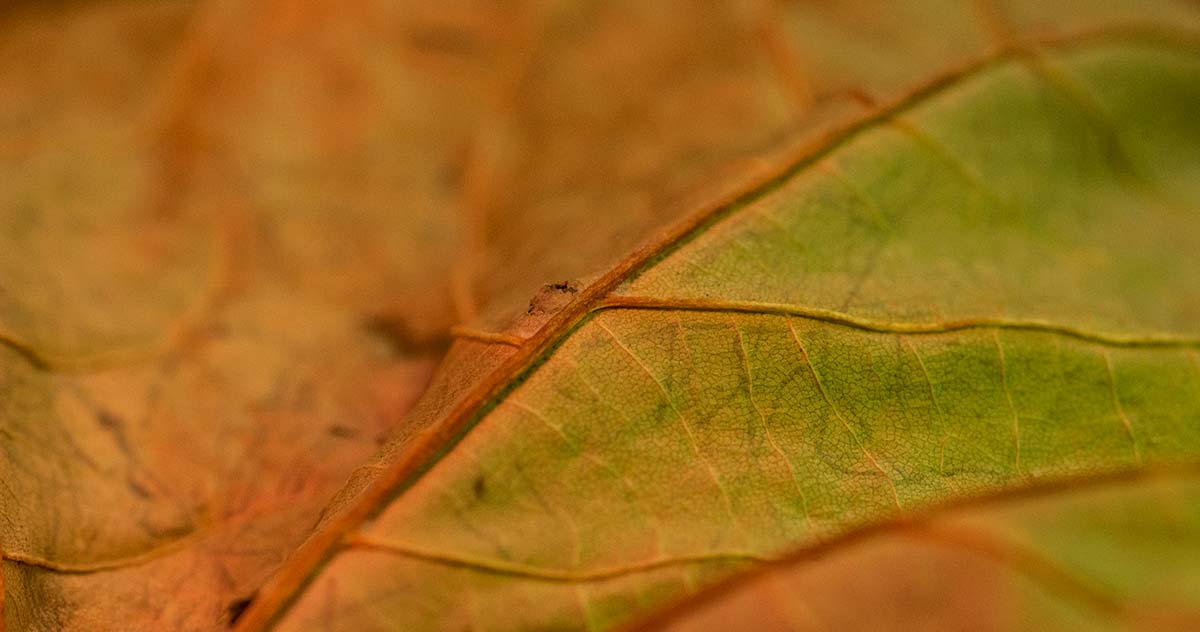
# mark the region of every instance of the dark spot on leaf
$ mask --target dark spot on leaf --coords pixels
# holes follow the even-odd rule
[[[234,625],[253,601],[254,595],[232,601],[226,608],[227,620],[230,627]]]
[[[133,459],[134,455],[124,431],[125,423],[121,418],[113,414],[103,410],[96,411],[96,422],[99,427],[110,434],[118,448],[128,458]]]
[[[473,492],[476,499],[482,500],[486,492],[486,482],[484,476],[480,475],[475,480],[473,484]]]
[[[139,519],[136,523],[143,531],[157,539],[177,539],[189,536],[196,532],[196,526],[191,523],[182,523],[166,525],[157,524],[147,519]]]
[[[364,319],[361,326],[368,335],[382,344],[391,357],[401,357],[442,352],[449,342],[445,337],[417,335],[401,316],[393,314],[375,314]]]
[[[327,427],[328,434],[337,438],[350,439],[354,438],[358,435],[358,431],[353,428],[337,424]]]
[[[146,487],[132,477],[127,477],[126,482],[129,489],[138,497],[144,499],[150,499],[152,495]]]
[[[96,419],[99,426],[106,429],[120,429],[123,425],[122,419],[106,411],[101,410],[96,415]]]
[[[527,314],[546,313],[552,313],[556,312],[574,299],[574,295],[579,291],[579,282],[570,280],[543,285],[537,294],[532,299],[527,310]]]
[[[419,28],[410,29],[408,33],[408,39],[413,47],[432,53],[464,57],[477,55],[481,52],[482,46],[477,35],[467,30],[449,25],[424,25]]]

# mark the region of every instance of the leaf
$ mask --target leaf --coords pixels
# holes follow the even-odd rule
[[[394,425],[423,386],[453,324],[482,309],[501,315],[525,310],[530,290],[548,278],[581,276],[659,221],[646,201],[670,195],[653,176],[673,166],[675,188],[689,188],[719,165],[758,146],[789,117],[767,63],[743,42],[757,36],[731,12],[650,11],[627,23],[621,7],[538,10],[338,3],[337,7],[284,1],[253,6],[211,2],[16,4],[3,14],[0,116],[6,130],[0,203],[0,464],[0,551],[4,558],[6,622],[15,630],[121,626],[126,629],[214,629],[237,616],[266,576],[308,534],[330,495]],[[578,99],[579,86],[604,73],[639,79],[592,99]],[[602,162],[572,139],[582,124],[614,142]],[[711,93],[713,116],[693,121],[671,113]],[[549,260],[546,243],[589,238],[589,249]],[[665,64],[654,78],[629,73],[650,48]],[[607,37],[630,42],[622,70],[608,66]],[[447,372],[432,384],[428,401],[457,386]],[[661,86],[682,67],[698,75],[666,92]],[[571,213],[545,214],[563,201],[564,187],[572,189]],[[601,203],[610,210],[604,223],[582,222]],[[653,28],[670,23],[679,36],[661,41]],[[659,140],[646,136],[647,125],[677,131]],[[483,353],[501,362],[513,351],[500,345]],[[628,113],[662,108],[651,122]],[[540,118],[551,106],[566,120]],[[579,27],[599,16],[594,35]],[[477,354],[469,370],[487,372]]]
[[[767,352],[782,322],[847,354],[877,353],[903,388],[840,380],[807,409],[829,434],[852,424],[893,423],[870,459],[837,469],[831,486],[868,499],[815,516],[830,538],[879,521],[902,490],[912,507],[949,498],[990,498],[998,489],[1193,456],[1190,368],[1162,358],[1190,350],[1195,303],[1187,206],[1196,198],[1191,50],[1157,25],[1195,26],[1194,7],[1101,2],[1061,11],[1005,1],[998,17],[956,3],[922,2],[887,9],[851,4],[569,3],[525,7],[209,2],[17,4],[3,13],[0,116],[5,128],[0,248],[0,530],[6,624],[15,629],[215,629],[235,620],[248,629],[281,612],[287,623],[408,625],[397,613],[443,627],[502,603],[494,624],[613,625],[814,538],[795,515],[794,476],[767,452],[760,473],[739,450],[786,407],[758,409],[787,384],[764,389],[760,369],[855,376],[853,363],[781,359]],[[902,213],[917,213],[923,184],[963,206],[942,209],[953,219],[970,210],[988,220],[945,241],[872,223],[861,199],[814,227],[787,213],[822,206],[799,196],[776,208],[767,199],[803,179],[860,140],[869,158],[911,158],[888,139],[924,127],[888,119],[922,110],[952,131],[991,124],[941,117],[990,109],[952,104],[970,86],[993,96],[1022,59],[1037,73],[1033,93],[1072,113],[1037,130],[1024,110],[995,119],[1020,122],[985,144],[969,135],[943,140],[949,148],[1038,147],[1042,167],[1009,179],[978,155],[977,191],[927,161],[897,165]],[[913,391],[914,365],[895,341],[944,343],[950,391],[975,369],[993,402],[956,401],[988,424],[999,393],[1041,393],[1035,404],[1074,423],[1111,400],[1097,429],[1127,428],[1116,438],[1079,426],[1041,455],[1026,430],[1023,467],[1008,466],[1004,440],[950,457],[956,476],[919,477],[930,456],[899,421],[928,425],[945,414]],[[738,458],[751,527],[737,542],[701,459]],[[898,278],[925,296],[889,295],[889,249],[867,260],[856,249],[884,233],[902,244],[960,247],[913,259]],[[1095,64],[1126,76],[1075,83],[1073,54],[1141,43],[1152,59]],[[1158,223],[1118,222],[1064,241],[1038,242],[1094,214],[1109,219],[1136,207]],[[455,322],[467,322],[421,401],[399,425]],[[1097,147],[1105,158],[1058,177],[1058,156]],[[359,468],[329,507],[324,502],[386,432],[394,439],[375,462]],[[1045,62],[1020,37],[1064,46],[1066,71]],[[1034,226],[1029,198],[1076,222]],[[682,414],[718,422],[695,433],[695,449],[679,431]],[[658,379],[650,381],[599,326],[610,327]],[[757,208],[764,213],[751,238],[724,242]],[[1062,259],[1078,264],[1058,281],[1038,264]],[[1016,388],[1051,353],[1045,384]],[[610,461],[637,453],[633,477],[614,475]],[[1010,339],[999,389],[992,343]],[[1118,230],[1132,240],[1124,257],[1106,261]],[[721,274],[710,278],[677,259],[697,255]],[[714,349],[703,367],[679,339]],[[606,388],[604,401],[578,382],[588,372]],[[1009,247],[1028,247],[1029,259],[1008,268]],[[562,438],[520,405],[564,424]],[[672,559],[645,556],[648,542],[662,541]],[[387,552],[402,536],[430,548]],[[779,451],[811,448],[803,436],[779,443]],[[637,419],[661,450],[638,445]],[[906,475],[893,493],[878,469]],[[908,448],[925,461],[887,462]],[[572,524],[592,538],[573,549]],[[1007,238],[974,252],[982,234]],[[269,585],[262,582],[307,538]],[[1167,429],[1143,436],[1146,417]]]
[[[279,96],[329,79],[330,50],[305,48],[321,35],[312,22],[278,30],[282,12],[154,2],[16,8],[4,17],[2,115],[6,127],[0,209],[0,490],[0,549],[4,562],[7,629],[215,629],[223,626],[291,549],[302,541],[350,469],[367,458],[424,386],[444,342],[450,291],[435,294],[419,283],[428,267],[457,253],[434,202],[452,203],[429,154],[455,142],[432,133],[414,157],[379,152],[378,129],[413,124],[396,108],[381,107],[357,118],[365,128],[330,139],[316,128],[337,104],[305,101],[279,105]],[[387,210],[402,194],[431,212],[396,217]],[[258,69],[234,63],[252,41]],[[348,161],[366,163],[379,171],[334,169]],[[282,136],[292,142],[281,155],[270,155]],[[352,68],[341,79],[371,83]]]
[[[200,221],[194,215],[147,212],[145,202],[153,197],[154,166],[128,148],[136,134],[130,123],[151,99],[139,78],[169,74],[169,59],[149,53],[158,38],[177,36],[182,27],[181,13],[156,6],[122,11],[108,20],[91,15],[59,24],[38,24],[26,16],[6,26],[5,58],[29,60],[25,65],[6,64],[4,81],[11,89],[4,101],[4,121],[13,134],[5,148],[2,229],[0,233],[0,271],[4,292],[0,296],[0,338],[42,365],[71,370],[113,363],[127,357],[154,353],[219,291],[224,257],[219,241],[229,226]],[[56,36],[63,41],[74,41],[78,56],[92,55],[123,37],[146,39],[146,44],[113,47],[114,65],[124,71],[106,76],[67,71],[68,54],[34,55],[42,38]],[[93,93],[109,90],[121,96],[95,101],[57,99],[74,87]],[[53,104],[55,114],[37,118],[36,112]],[[160,22],[158,29],[137,26],[138,20]],[[72,161],[57,159],[69,151]]]
[[[1195,467],[1100,479],[1090,478],[1039,487],[1028,487],[1016,494],[972,506],[948,508],[914,520],[883,525],[795,553],[783,564],[699,594],[657,618],[640,622],[644,629],[726,629],[731,621],[760,630],[921,628],[926,629],[1111,629],[1191,629],[1198,623],[1194,600],[1199,580],[1195,565],[1197,536]]]
[[[1200,65],[1194,40],[1165,32],[1117,29],[1040,48],[1020,44],[875,111],[732,203],[716,205],[586,287],[471,389],[425,401],[413,426],[351,480],[319,528],[260,592],[239,622],[239,629],[308,629],[322,625],[361,629],[604,629],[626,623],[737,572],[946,503],[976,502],[1034,487],[1195,465],[1200,449],[1200,359],[1196,191]],[[1183,591],[1172,605],[1196,614],[1195,592]],[[1009,35],[1039,31],[1018,19],[1001,30]],[[512,332],[461,342],[459,350],[504,339]]]
[[[481,327],[501,327],[526,310],[530,296],[546,283],[590,277],[610,267],[618,257],[690,208],[677,200],[706,184],[718,188],[741,173],[783,131],[813,120],[791,106],[786,89],[759,43],[760,12],[739,2],[717,5],[689,0],[653,3],[621,0],[602,3],[530,3],[506,16],[513,26],[496,42],[498,71],[466,163],[463,204],[469,248],[461,264],[465,279],[463,320]]]

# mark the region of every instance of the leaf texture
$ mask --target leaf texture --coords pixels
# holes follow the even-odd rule
[[[372,453],[394,419],[408,409],[428,378],[441,345],[439,326],[396,316],[394,305],[410,305],[435,319],[441,304],[413,281],[446,240],[430,238],[429,216],[408,215],[385,227],[384,200],[396,200],[378,175],[329,172],[334,159],[372,151],[345,133],[330,148],[304,120],[328,116],[329,103],[293,103],[286,115],[269,95],[306,86],[330,52],[318,50],[299,61],[292,55],[306,31],[303,23],[267,39],[254,26],[279,21],[279,8],[262,15],[191,3],[151,2],[15,6],[3,15],[0,115],[5,129],[0,196],[0,484],[0,553],[3,557],[5,622],[9,629],[214,629],[225,625],[237,608],[305,535],[348,471]],[[226,26],[241,19],[253,32],[258,69],[232,66],[247,38]],[[276,77],[281,60],[304,67],[278,87],[258,84],[258,70]],[[221,108],[236,108],[240,120],[269,117],[275,125],[233,131]],[[299,203],[338,200],[350,210],[337,217]],[[401,169],[412,176],[401,189],[434,195],[418,171]],[[262,155],[282,134],[295,143],[283,158]],[[353,253],[355,272],[328,265]],[[403,127],[403,117],[392,111],[378,118]],[[328,251],[310,251],[316,233]],[[317,170],[325,180],[296,177]]]
[[[982,521],[1018,530],[1026,505],[994,517],[992,497],[1065,480],[1088,483],[1193,463],[1199,440],[1197,202],[1197,11],[1185,3],[1088,2],[1067,14],[1032,2],[966,3],[536,3],[525,6],[278,2],[20,3],[0,15],[0,156],[0,526],[4,624],[13,629],[311,629],[602,629],[627,623],[743,571],[960,500]],[[1029,587],[1040,606],[1005,609],[995,628],[1051,614],[1103,626],[1126,612],[1091,608]],[[1115,596],[1140,609],[1159,584],[1138,582],[1146,557],[1133,547]],[[1186,570],[1162,600],[1185,622],[1196,607]],[[1071,569],[1084,562],[1066,532],[1041,547]],[[1170,506],[1193,508],[1181,483],[1162,492]],[[1048,502],[1074,516],[1074,491]],[[425,387],[452,331],[459,338]],[[387,435],[393,438],[375,460],[354,471]],[[924,565],[930,554],[901,543],[904,553]],[[992,589],[1006,570],[977,573]]]
[[[469,397],[443,399],[445,419],[401,437],[344,490],[325,523],[265,588],[240,625],[312,630],[323,625],[363,629],[605,629],[620,625],[742,569],[946,502],[987,498],[1051,481],[1095,478],[1195,462],[1200,446],[1200,385],[1196,191],[1200,62],[1194,44],[1162,35],[1117,32],[1001,54],[874,115],[753,192],[693,223],[675,239],[585,290]],[[1184,590],[1172,604],[1194,615],[1196,593]],[[1020,627],[1020,620],[998,618],[996,628]]]
[[[791,555],[787,564],[701,594],[659,617],[639,623],[642,629],[698,630],[727,628],[732,621],[761,630],[872,629],[1192,629],[1198,623],[1194,599],[1197,590],[1196,559],[1196,484],[1194,467],[1108,479],[1080,479],[1041,489],[1028,488],[1018,495],[975,506],[944,509],[927,516],[856,534],[854,541],[839,540]]]
[[[473,3],[239,3],[184,2],[12,4],[0,14],[1,55],[0,229],[0,471],[5,491],[0,509],[0,552],[4,556],[6,622],[13,629],[95,629],[119,620],[125,629],[214,629],[231,621],[288,551],[307,535],[329,496],[395,424],[424,385],[455,321],[525,311],[529,293],[549,278],[580,277],[663,221],[651,208],[765,142],[793,115],[757,42],[755,11],[695,11],[691,5],[481,7]],[[441,373],[424,400],[431,409],[511,354],[510,347],[471,348],[469,368]],[[603,170],[575,136],[584,127],[611,142]],[[580,241],[570,256],[546,257],[549,242]],[[713,101],[700,120],[676,115],[694,101]],[[661,61],[653,78],[628,71],[649,56]],[[579,222],[601,204],[610,209],[603,222]],[[608,41],[624,41],[618,66]],[[602,80],[608,92],[577,94]]]

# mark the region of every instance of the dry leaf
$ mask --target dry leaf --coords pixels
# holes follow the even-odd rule
[[[1200,436],[1198,245],[1200,12],[1186,3],[1091,2],[1067,9],[1024,0],[989,3],[528,3],[241,3],[212,1],[17,5],[0,17],[4,192],[0,194],[0,521],[5,623],[13,629],[598,629],[630,624],[686,626],[1096,627],[1184,625],[1197,617],[1195,565],[1164,555],[1164,542],[1196,542],[1193,478]]]

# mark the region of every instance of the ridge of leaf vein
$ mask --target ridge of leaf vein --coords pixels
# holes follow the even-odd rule
[[[1142,459],[1139,445],[1133,430],[1131,421],[1121,402],[1116,386],[1116,381],[1115,372],[1110,353],[1106,351],[1103,355],[1107,374],[1107,381],[1111,396],[1113,406],[1118,417],[1119,418],[1130,441],[1135,462],[1141,463]]]
[[[370,550],[384,552],[423,561],[461,567],[492,574],[505,575],[550,582],[569,583],[602,581],[659,569],[719,562],[741,562],[762,563],[776,561],[776,558],[747,552],[720,552],[659,558],[626,565],[587,570],[570,571],[430,551],[375,536],[357,535],[347,539],[346,546],[351,549]]]
[[[999,363],[999,373],[1001,380],[1001,389],[1005,397],[1008,409],[1012,418],[1012,425],[1015,456],[1014,468],[1019,478],[1025,476],[1021,464],[1021,448],[1020,417],[1016,410],[1007,376],[1007,363],[1003,347],[997,332],[993,328],[992,332]]]
[[[1011,319],[991,317],[966,318],[957,320],[918,322],[914,321],[892,321],[859,316],[844,312],[817,307],[789,304],[742,300],[670,298],[624,295],[611,295],[592,307],[592,312],[617,309],[708,312],[729,312],[762,315],[791,316],[828,323],[871,332],[911,335],[938,334],[969,330],[1012,330],[1038,332],[1061,335],[1104,346],[1119,347],[1200,348],[1200,338],[1155,334],[1127,334],[1091,330],[1041,319]]]

